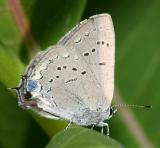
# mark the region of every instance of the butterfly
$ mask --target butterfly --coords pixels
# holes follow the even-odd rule
[[[98,14],[100,15],[95,15],[81,22],[70,31],[66,35],[60,39],[58,43],[37,54],[32,60],[28,66],[19,84],[15,89],[18,97],[18,105],[24,109],[30,109],[45,117],[57,120],[60,119],[70,121],[68,122],[83,126],[88,126],[95,125],[101,127],[107,127],[107,134],[109,134],[108,124],[103,120],[110,119],[115,111],[110,106],[113,97],[114,85],[114,74],[115,52],[115,38],[114,29],[111,17],[109,14]]]

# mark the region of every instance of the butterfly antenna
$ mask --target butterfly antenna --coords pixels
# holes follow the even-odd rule
[[[18,90],[20,88],[18,87],[15,87],[11,88],[7,88],[10,90]]]
[[[143,108],[152,108],[152,106],[150,105],[141,105],[127,104],[118,104],[120,105],[115,105],[111,106],[114,108],[125,107],[130,107]]]
[[[7,89],[11,90],[19,90],[20,88],[20,86],[16,87],[10,88]],[[28,77],[25,75],[20,75],[23,81]]]

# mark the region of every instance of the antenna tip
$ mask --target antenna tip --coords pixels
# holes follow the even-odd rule
[[[146,105],[145,108],[152,108],[152,106],[148,105]]]

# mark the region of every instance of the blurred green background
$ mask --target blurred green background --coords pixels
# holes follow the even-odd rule
[[[44,147],[51,141],[48,147],[84,147],[84,142],[86,147],[107,147],[111,142],[113,147],[120,147],[115,141],[126,147],[160,147],[160,120],[159,116],[160,100],[160,15],[160,0],[137,0],[133,1],[123,0],[70,0],[32,0],[28,1],[24,0],[0,0],[0,148],[13,148]],[[116,115],[109,121],[110,129],[110,136],[113,140],[102,135],[88,130],[84,128],[71,128],[65,134],[62,129],[66,126],[66,122],[48,120],[38,116],[31,112],[21,110],[17,105],[16,95],[6,88],[10,87],[14,87],[18,84],[20,77],[29,61],[32,55],[38,51],[46,48],[51,45],[55,44],[65,33],[82,20],[98,13],[109,13],[112,17],[115,29],[116,37],[116,56],[115,79],[115,86],[116,88],[114,100],[119,99],[127,104],[152,105],[152,109],[143,109],[133,108],[119,109]],[[58,131],[62,131],[61,133],[57,135]],[[107,144],[105,140],[109,142]],[[27,23],[29,27],[27,28]]]

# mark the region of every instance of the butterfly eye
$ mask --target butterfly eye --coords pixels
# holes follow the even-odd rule
[[[29,99],[32,98],[32,94],[31,93],[27,91],[24,95],[25,97],[25,99]]]

